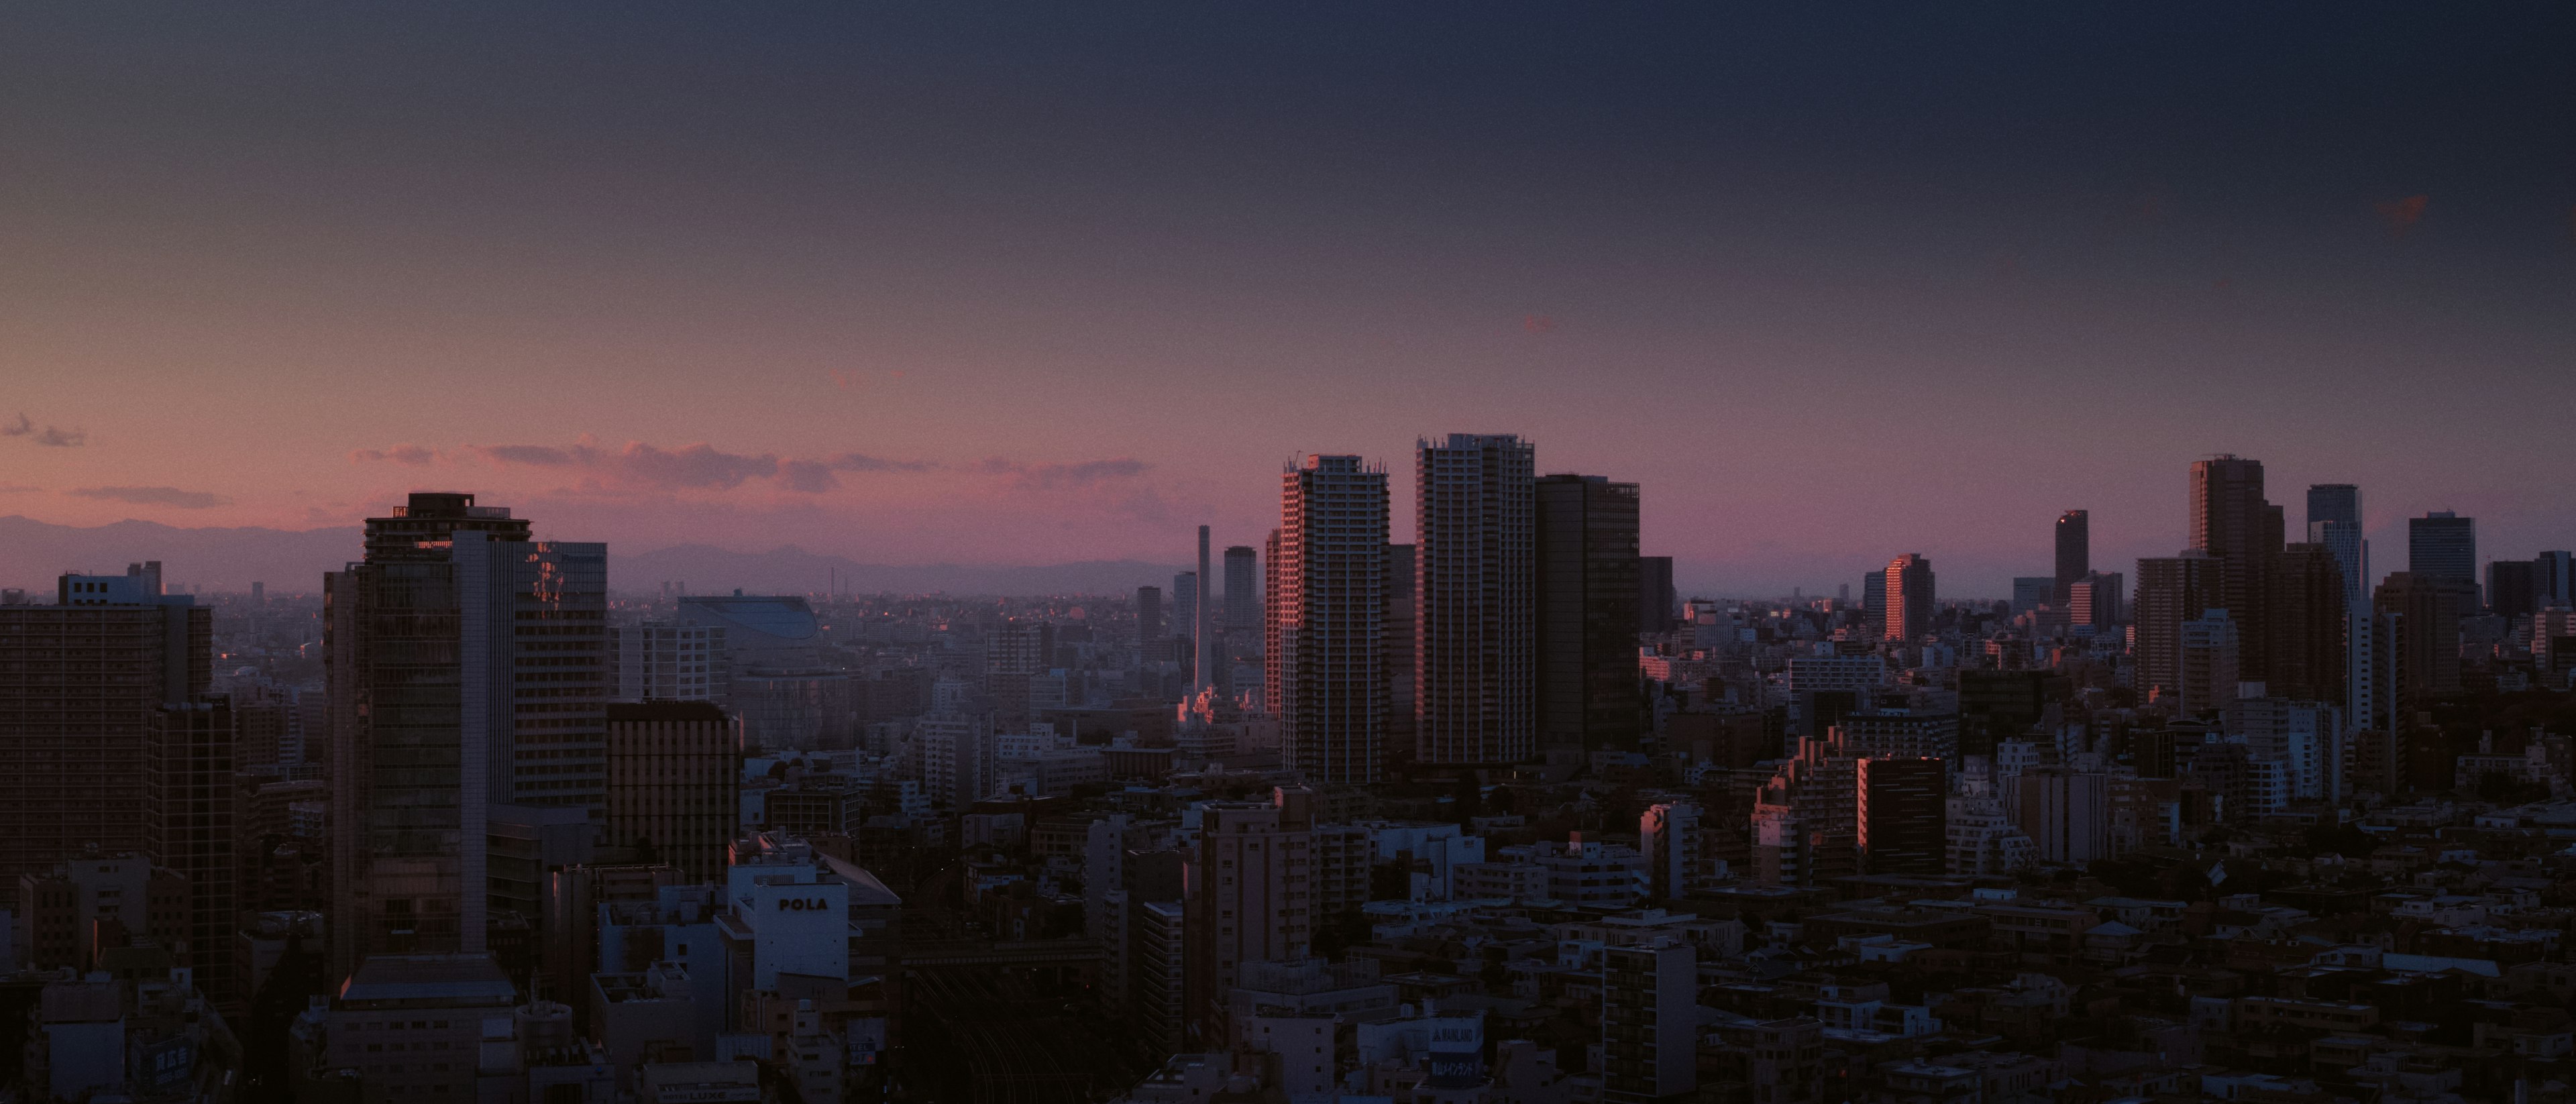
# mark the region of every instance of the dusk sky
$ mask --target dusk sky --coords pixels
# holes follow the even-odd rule
[[[1411,446],[1418,435],[1512,431],[1537,441],[1540,467],[1642,482],[1646,551],[1676,556],[1686,591],[1743,594],[1830,591],[1902,551],[1932,558],[1945,596],[2005,595],[2010,575],[2047,573],[2054,515],[2090,508],[2097,569],[2182,547],[2189,461],[2222,450],[2262,459],[2295,528],[2310,482],[2360,483],[2379,570],[2404,568],[2404,517],[2443,508],[2478,517],[2482,555],[2576,545],[2576,8],[2529,6],[1880,6],[1776,17],[1647,5],[598,5],[580,13],[466,5],[37,5],[0,17],[0,511],[82,526],[135,517],[186,526],[347,527],[419,488],[470,490],[536,518],[539,535],[625,548],[793,545],[873,563],[1184,560],[1201,522],[1224,544],[1252,543],[1275,522],[1280,465],[1303,452],[1359,452],[1396,472],[1396,537],[1410,539]]]

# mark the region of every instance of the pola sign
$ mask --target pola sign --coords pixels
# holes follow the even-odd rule
[[[777,911],[829,911],[831,906],[829,900],[823,897],[781,897],[776,900]]]

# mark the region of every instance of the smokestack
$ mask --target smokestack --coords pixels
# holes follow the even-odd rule
[[[1213,643],[1210,632],[1213,588],[1210,560],[1210,530],[1207,525],[1198,526],[1197,600],[1195,604],[1193,632],[1194,646],[1194,691],[1202,691],[1212,685],[1212,663]]]

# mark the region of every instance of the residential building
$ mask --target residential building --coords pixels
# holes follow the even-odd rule
[[[211,684],[211,610],[194,605],[192,596],[164,594],[159,561],[131,565],[124,576],[63,575],[55,604],[0,604],[0,745],[9,748],[9,769],[0,772],[0,884],[11,884],[22,874],[41,873],[92,848],[111,855],[140,850],[145,845],[146,756],[155,713],[165,704],[195,701]]]
[[[1518,763],[1535,759],[1538,683],[1534,446],[1512,435],[1451,434],[1443,442],[1417,441],[1416,640],[1416,759],[1423,764],[1478,765]]]
[[[1278,719],[1284,761],[1312,784],[1363,784],[1377,781],[1384,767],[1387,703],[1384,622],[1387,586],[1387,481],[1384,469],[1367,467],[1357,456],[1312,455],[1283,473],[1280,529],[1274,533],[1269,567],[1265,702]]]
[[[1699,1022],[1696,950],[1687,944],[1663,942],[1650,946],[1604,947],[1602,997],[1603,1100],[1608,1104],[1650,1104],[1691,1099],[1697,1087]]]

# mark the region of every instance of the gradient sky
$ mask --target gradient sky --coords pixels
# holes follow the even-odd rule
[[[1677,556],[1686,587],[1710,593],[1831,589],[1902,550],[1931,556],[1946,595],[2004,594],[2009,575],[2046,573],[2054,514],[2091,508],[2098,568],[2182,546],[2187,463],[2219,450],[2262,458],[2295,526],[2311,481],[2363,484],[2379,568],[2403,567],[2403,517],[2442,507],[2478,516],[2483,554],[2575,545],[2576,8],[2528,6],[1847,6],[1789,17],[1650,5],[555,5],[28,5],[0,16],[0,510],[67,524],[345,526],[420,487],[471,489],[537,518],[541,534],[624,546],[793,544],[867,561],[1017,563],[1188,556],[1195,523],[1247,544],[1275,520],[1279,465],[1304,451],[1360,452],[1397,470],[1401,540],[1416,435],[1516,431],[1537,441],[1541,465],[1643,482],[1647,551]]]

